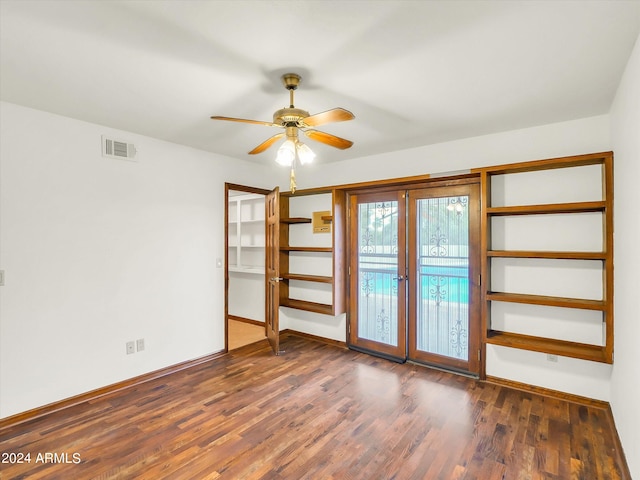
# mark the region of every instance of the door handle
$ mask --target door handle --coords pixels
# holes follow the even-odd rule
[[[281,281],[284,279],[281,277],[273,277],[269,279],[271,280],[269,281],[276,282],[276,283]]]
[[[405,280],[405,276],[401,275],[398,276],[392,278],[395,280],[400,281],[401,281]]]

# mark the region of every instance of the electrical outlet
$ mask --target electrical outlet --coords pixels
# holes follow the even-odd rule
[[[558,356],[553,354],[547,354],[547,361],[555,363],[559,362],[558,361]]]
[[[130,341],[126,343],[126,351],[127,355],[136,353],[135,352],[135,343],[134,341]]]
[[[136,342],[137,351],[139,352],[144,350],[145,349],[145,345],[143,337],[142,339],[138,339]]]

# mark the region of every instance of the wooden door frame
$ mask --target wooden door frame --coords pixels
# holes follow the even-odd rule
[[[224,330],[225,328],[224,336],[225,340],[224,351],[228,353],[229,339],[229,317],[228,306],[229,284],[229,204],[228,199],[230,190],[265,195],[265,196],[271,191],[265,189],[243,185],[225,182],[224,195],[224,234],[225,238],[224,249]],[[265,274],[265,289],[266,287],[266,272]],[[265,223],[266,226],[266,218]]]
[[[346,208],[350,212],[351,196],[372,193],[378,193],[388,191],[411,190],[418,190],[428,188],[451,187],[462,185],[478,185],[479,192],[481,188],[481,176],[473,172],[455,177],[430,178],[426,177],[410,177],[406,179],[401,179],[386,181],[377,181],[368,183],[352,185],[346,185],[342,187],[346,193]],[[347,306],[346,321],[346,331],[347,345],[350,346],[350,334],[351,314],[353,306],[353,298],[358,292],[351,292],[351,282],[350,277],[346,283]],[[481,379],[485,377],[486,363],[486,346],[481,337],[482,333],[481,325],[479,324],[480,332],[478,336],[478,348],[480,352],[476,371]],[[357,254],[351,240],[352,235],[351,228],[351,221],[347,220],[346,224],[345,245],[348,260]],[[480,323],[482,321],[480,297],[477,302]],[[478,198],[478,204],[481,208],[482,197]],[[478,230],[480,234],[480,217],[478,217]],[[347,265],[351,267],[351,259]],[[347,275],[351,275],[350,268]],[[408,322],[408,308],[406,321]],[[479,263],[482,258],[478,257]],[[480,249],[477,254],[480,255]],[[479,242],[478,248],[481,246]]]
[[[398,254],[398,270],[397,274],[401,279],[398,283],[398,326],[398,343],[397,347],[366,339],[359,339],[357,329],[351,327],[352,312],[357,312],[357,302],[358,296],[356,292],[348,297],[347,330],[347,342],[349,347],[396,361],[404,362],[407,357],[407,328],[406,324],[407,316],[406,308],[407,304],[405,299],[406,295],[406,255]],[[350,253],[348,268],[352,275],[358,275],[358,251],[354,252],[357,241],[353,237],[354,232],[351,226],[353,222],[357,222],[358,218],[352,218],[353,211],[357,205],[356,200],[358,196],[367,197],[372,201],[376,201],[380,196],[386,199],[381,201],[393,201],[397,200],[399,208],[398,217],[398,245],[406,244],[406,228],[405,195],[401,189],[394,189],[377,192],[361,192],[350,195],[347,204],[349,221],[348,226],[349,231],[346,237]],[[349,292],[351,291],[352,276],[347,283]],[[396,194],[396,199],[392,200],[388,194]]]
[[[468,213],[469,217],[469,299],[469,312],[467,336],[468,346],[468,361],[461,361],[448,357],[440,357],[435,354],[422,355],[415,345],[417,323],[410,320],[416,316],[416,295],[417,291],[414,287],[417,277],[417,268],[414,262],[407,262],[413,284],[408,293],[408,360],[428,364],[434,364],[439,368],[445,368],[477,376],[481,375],[480,363],[481,339],[482,334],[481,321],[482,308],[480,290],[481,255],[480,244],[480,186],[477,182],[463,185],[450,186],[429,186],[422,189],[413,189],[410,194],[408,212],[412,216],[417,200],[423,198],[437,198],[469,195]],[[409,229],[408,248],[409,257],[417,244],[417,228]],[[428,196],[420,196],[420,192],[427,192]],[[438,363],[437,358],[442,358],[442,363]]]

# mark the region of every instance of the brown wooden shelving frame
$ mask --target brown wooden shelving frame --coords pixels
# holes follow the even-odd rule
[[[485,344],[491,344],[606,363],[613,363],[613,158],[613,152],[598,153],[489,167],[476,170],[481,175],[481,249],[483,258],[482,265],[482,320]],[[594,300],[491,291],[491,263],[493,258],[518,258],[582,260],[598,260],[603,262],[603,285],[602,300]],[[491,246],[491,218],[498,216],[561,214],[575,214],[601,211],[603,219],[603,250],[596,252],[566,251],[493,250]],[[491,206],[491,182],[493,176],[553,169],[577,167],[590,165],[602,165],[602,200],[585,202],[508,206]],[[604,345],[595,345],[563,340],[521,334],[493,329],[491,325],[491,303],[496,301],[567,308],[602,311],[605,328]]]
[[[280,192],[280,248],[279,256],[281,281],[280,286],[280,306],[334,316],[345,312],[346,300],[344,241],[344,236],[346,228],[346,213],[345,204],[346,198],[344,190],[333,188],[319,189],[299,190],[295,193],[295,197],[308,195],[331,194],[332,198],[332,214],[323,216],[323,221],[331,220],[333,224],[332,233],[332,247],[291,246],[289,240],[289,226],[297,224],[307,224],[312,223],[312,219],[308,217],[290,217],[289,213],[290,201],[294,194],[287,192]],[[289,252],[304,252],[330,254],[332,259],[332,276],[326,276],[296,273],[289,272]],[[290,298],[289,281],[300,281],[332,285],[332,302],[328,304],[314,302]]]

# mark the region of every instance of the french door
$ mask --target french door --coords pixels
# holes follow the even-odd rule
[[[350,262],[349,345],[353,348],[388,357],[399,361],[412,360],[479,375],[480,317],[479,280],[479,193],[477,184],[457,185],[351,195],[350,200]]]

